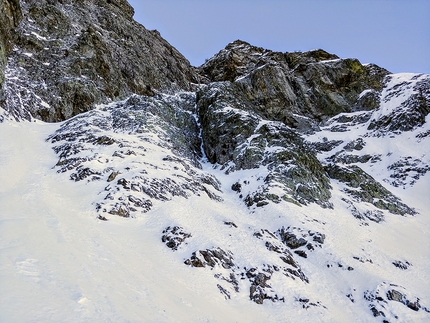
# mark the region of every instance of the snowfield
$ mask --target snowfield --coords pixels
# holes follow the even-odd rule
[[[341,140],[345,143],[361,138],[366,145],[352,154],[379,156],[375,162],[356,163],[418,213],[404,216],[384,211],[381,223],[352,217],[350,204],[345,200],[345,184],[331,179],[333,209],[323,208],[315,204],[301,206],[291,203],[271,203],[262,207],[247,207],[232,188],[235,183],[248,180],[243,189],[243,194],[257,190],[267,173],[266,167],[225,173],[219,165],[213,165],[202,159],[202,172],[216,177],[221,184],[220,201],[210,198],[205,194],[191,194],[186,198],[174,195],[170,201],[155,201],[152,209],[131,219],[110,215],[107,221],[101,221],[95,207],[107,185],[106,181],[71,181],[69,172],[59,173],[55,167],[59,158],[47,138],[63,125],[5,120],[0,126],[0,322],[383,322],[429,322],[430,318],[430,214],[429,206],[430,171],[417,176],[409,170],[404,177],[392,177],[395,162],[410,158],[423,167],[430,165],[430,136],[418,136],[430,130],[429,121],[412,131],[376,136],[367,130],[368,124],[379,116],[388,114],[408,98],[401,98],[389,109],[388,102],[365,123],[349,126],[346,132],[331,131],[336,125],[336,117],[318,132],[305,138],[310,142]],[[284,227],[304,239],[313,237],[314,249],[306,250],[306,258],[294,252],[298,275],[285,275],[279,255],[287,247],[276,245],[274,233]],[[195,251],[220,248],[231,253],[234,265],[226,267],[219,263],[204,268],[192,267],[184,263]],[[276,302],[266,299],[262,305],[250,301],[250,283],[247,277],[251,268],[272,273],[266,289]],[[163,231],[176,225],[191,234],[174,252],[162,240]],[[151,161],[137,157],[156,166],[150,176],[164,176],[164,147],[152,145]],[[405,75],[392,78],[385,93],[392,95],[391,89],[415,76]],[[320,152],[318,158],[323,161],[340,151],[343,144],[327,152]],[[363,212],[373,209],[371,204],[362,202],[355,205]],[[111,152],[106,151],[106,160]]]
[[[207,222],[198,211],[207,209],[203,202],[195,203],[194,208],[186,203],[171,203],[137,219],[125,219],[113,216],[109,222],[98,221],[92,203],[93,196],[91,186],[70,181],[67,176],[60,176],[52,168],[58,159],[45,139],[58,125],[38,123],[12,123],[6,122],[0,125],[0,136],[2,140],[0,156],[1,170],[1,210],[0,315],[0,322],[184,322],[229,321],[236,317],[250,321],[257,318],[265,319],[260,307],[245,299],[239,300],[233,305],[228,304],[208,278],[208,273],[196,270],[190,270],[161,243],[160,236],[163,225],[172,212],[181,214],[192,211],[197,214],[200,225],[206,227]]]

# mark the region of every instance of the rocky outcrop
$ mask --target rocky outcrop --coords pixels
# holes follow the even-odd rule
[[[330,177],[346,184],[344,190],[348,195],[352,197],[354,201],[360,202],[364,202],[372,204],[376,207],[383,210],[388,210],[390,213],[403,215],[407,214],[412,215],[416,214],[416,211],[401,202],[400,199],[395,196],[372,177],[363,171],[362,169],[355,165],[346,167],[342,167],[331,164],[326,167],[326,171]]]
[[[162,240],[166,245],[168,247],[174,251],[176,251],[184,241],[192,236],[191,234],[184,231],[184,228],[176,226],[172,227],[168,226],[163,232]]]
[[[383,317],[385,322],[390,322],[395,319],[399,319],[397,313],[400,310],[396,303],[397,302],[403,305],[410,310],[415,312],[422,311],[430,313],[430,309],[421,304],[421,299],[411,294],[403,287],[396,284],[389,284],[385,282],[378,285],[374,290],[364,292],[364,299],[369,302],[369,308],[374,317]]]
[[[202,137],[206,154],[210,162],[219,164],[228,172],[240,170],[257,168],[261,166],[267,167],[267,174],[261,181],[258,191],[246,192],[246,183],[239,183],[244,189],[242,193],[248,206],[256,205],[261,206],[271,200],[276,203],[284,200],[301,204],[316,203],[324,207],[330,207],[330,185],[323,169],[312,150],[305,145],[303,140],[295,130],[278,121],[268,120],[257,111],[252,109],[253,103],[249,101],[246,95],[237,84],[226,81],[213,83],[200,90],[197,95],[197,106],[202,127]],[[281,187],[283,191],[282,195],[271,191],[275,187]]]
[[[309,283],[309,280],[302,270],[299,263],[295,260],[293,255],[275,234],[265,229],[263,229],[253,234],[253,238],[257,238],[261,242],[265,248],[266,259],[272,259],[272,263],[257,264],[251,267],[241,266],[240,259],[234,259],[234,254],[230,251],[226,251],[219,247],[203,250],[199,250],[192,253],[191,257],[185,260],[185,264],[197,268],[205,268],[215,271],[214,277],[219,281],[217,286],[226,299],[230,299],[233,293],[240,293],[240,286],[246,285],[249,289],[249,296],[250,300],[258,304],[263,304],[265,300],[276,302],[284,302],[286,298],[277,292],[277,287],[271,284],[271,279],[276,277],[275,281],[289,279],[294,280],[297,278],[303,283]]]
[[[153,97],[133,96],[127,100],[91,111],[72,118],[63,124],[57,132],[50,136],[48,140],[53,144],[53,148],[59,157],[56,167],[59,173],[68,173],[72,181],[98,182],[103,180],[106,184],[103,190],[99,192],[100,198],[96,204],[96,208],[101,216],[114,215],[125,217],[134,217],[138,214],[149,211],[156,201],[167,201],[176,196],[187,198],[192,194],[198,195],[203,193],[215,200],[222,200],[216,192],[220,191],[219,183],[216,178],[202,171],[199,161],[201,141],[195,117],[187,108],[192,109],[195,98],[192,93],[185,92],[174,95],[157,95]]]
[[[428,150],[405,149],[404,142],[427,148],[430,129],[425,123],[430,113],[429,75],[388,75],[388,71],[373,64],[362,65],[357,59],[342,59],[323,50],[279,53],[253,46],[243,41],[235,41],[196,69],[155,31],[147,30],[133,20],[133,10],[125,0],[22,0],[0,0],[0,84],[4,83],[1,105],[9,116],[19,120],[36,118],[51,122],[65,120],[48,139],[58,157],[54,170],[78,187],[94,188],[93,209],[98,220],[122,223],[125,219],[114,218],[159,217],[144,224],[159,233],[158,242],[176,254],[172,261],[209,273],[224,298],[229,299],[240,293],[257,304],[268,302],[294,302],[292,309],[334,308],[333,299],[343,307],[342,296],[349,303],[361,298],[373,315],[396,318],[399,305],[411,312],[428,312],[425,301],[392,284],[373,285],[393,274],[411,274],[423,267],[416,257],[408,258],[414,266],[399,253],[388,255],[378,233],[396,231],[375,229],[377,223],[382,226],[406,220],[398,216],[415,215],[417,211],[400,200],[389,187],[412,186],[430,172]],[[364,283],[359,292],[353,286],[359,281]],[[407,132],[407,141],[397,140]],[[331,300],[331,287],[337,294]],[[378,270],[368,269],[370,265],[378,266]],[[348,262],[357,259],[353,268]]]
[[[415,129],[421,126],[426,122],[426,118],[430,111],[430,76],[423,74],[410,74],[406,77],[401,75],[390,75],[385,81],[385,87],[381,104],[374,112],[367,128],[372,131],[377,135],[393,132],[398,133]]]
[[[378,107],[378,93],[382,90],[384,77],[390,72],[375,65],[362,65],[357,59],[341,59],[337,56],[321,50],[306,52],[281,53],[263,49],[238,40],[230,44],[200,67],[200,72],[212,82],[226,81],[235,83],[236,87],[249,102],[248,109],[260,114],[266,119],[281,121],[287,125],[302,131],[312,131],[317,124],[339,113],[361,110],[369,110]]]
[[[5,102],[1,106],[17,119],[34,117],[49,122],[61,121],[94,108],[97,104],[124,99],[132,94],[153,95],[157,91],[193,90],[193,83],[199,83],[199,77],[186,59],[173,47],[164,40],[157,31],[149,31],[133,20],[134,9],[124,0],[106,1],[96,0],[76,1],[72,0],[60,1],[43,1],[21,0],[23,19],[12,34],[8,31],[4,33],[13,42],[13,51],[8,58],[8,66],[6,71]],[[17,1],[6,1],[10,8],[17,4]],[[16,18],[13,23],[18,23]]]
[[[0,107],[3,100],[3,84],[5,80],[5,72],[7,61],[7,56],[10,52],[12,47],[11,38],[13,37],[14,29],[19,23],[22,17],[21,9],[20,5],[19,0],[1,0],[0,3]]]
[[[264,206],[270,201],[278,203],[283,200],[303,205],[310,203],[316,203],[324,207],[331,207],[329,178],[315,155],[316,144],[306,145],[300,134],[311,134],[319,131],[323,122],[342,113],[363,111],[358,118],[352,117],[352,122],[365,123],[371,118],[371,111],[379,105],[380,95],[384,85],[384,78],[389,72],[372,64],[362,65],[357,59],[341,59],[320,49],[308,52],[280,53],[256,47],[242,41],[235,41],[199,67],[199,72],[211,82],[197,92],[197,106],[202,127],[202,137],[206,154],[210,162],[220,164],[227,173],[232,171],[257,168],[261,166],[267,167],[267,172],[256,190],[246,192],[246,182],[237,184],[237,192],[241,194],[248,206]],[[349,164],[359,161],[366,162],[374,157],[363,156],[358,160],[349,160]],[[336,140],[331,147],[323,148],[328,144],[320,143],[321,148],[330,150],[341,143]],[[278,188],[282,188],[283,193],[279,194]]]

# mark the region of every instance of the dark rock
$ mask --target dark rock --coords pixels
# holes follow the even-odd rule
[[[399,306],[392,306],[389,302],[396,302],[400,303],[404,305],[408,308],[414,311],[418,311],[422,310],[428,312],[427,308],[421,306],[420,302],[420,298],[415,297],[411,297],[407,291],[402,287],[398,285],[392,284],[388,284],[384,282],[384,283],[378,285],[378,287],[373,291],[366,291],[364,295],[365,299],[370,302],[369,306],[372,312],[376,316],[385,316],[382,311],[388,310],[391,316],[399,320],[399,316],[395,312]]]
[[[95,144],[102,145],[111,145],[115,143],[115,140],[106,136],[101,136],[96,139]]]
[[[429,135],[430,137],[430,130],[429,130],[422,132],[416,135],[416,139],[417,138],[420,140],[428,137]]]
[[[233,222],[228,221],[224,221],[225,226],[226,225],[230,225],[228,226],[233,227],[237,228],[237,225]]]
[[[118,204],[117,204],[107,213],[114,215],[118,215],[118,216],[127,218],[130,217],[130,210],[127,206]]]
[[[70,175],[70,178],[76,182],[83,180],[91,176],[93,181],[95,179],[100,179],[100,177],[98,176],[102,175],[98,172],[86,167],[77,167],[76,170],[76,172]]]
[[[341,140],[336,140],[330,141],[326,140],[328,141],[309,143],[308,145],[313,149],[319,152],[326,152],[330,151],[338,146],[344,142]]]
[[[357,140],[354,140],[345,145],[343,149],[347,151],[360,150],[362,150],[364,147],[366,143],[364,142],[362,138],[358,138]]]
[[[402,90],[410,91],[411,86],[414,93],[387,114],[379,116],[377,112],[369,124],[368,129],[376,132],[377,134],[389,132],[399,132],[410,131],[423,125],[426,121],[426,117],[430,112],[430,78],[426,75],[416,75],[409,81],[404,82],[386,90],[387,92],[385,99],[387,103],[392,99],[404,94]],[[388,76],[385,82],[389,83],[393,76]]]
[[[340,181],[346,184],[350,188],[345,188],[344,191],[356,200],[371,203],[376,207],[383,210],[388,210],[390,213],[403,215],[407,214],[412,215],[416,214],[416,211],[406,205],[373,178],[357,166],[353,165],[346,167],[330,164],[325,168],[329,177]]]
[[[3,84],[5,80],[5,72],[7,61],[7,57],[10,53],[12,48],[12,39],[15,31],[14,30],[18,25],[22,18],[22,14],[19,0],[4,0],[0,2],[0,104],[4,100],[3,95]]]
[[[234,191],[240,193],[242,188],[242,185],[238,182],[237,182],[233,184],[231,188]]]
[[[8,57],[8,69],[10,77],[5,84],[5,102],[2,106],[12,115],[18,118],[28,118],[28,112],[36,118],[51,122],[65,120],[77,114],[93,109],[98,104],[123,99],[134,93],[151,96],[160,91],[193,90],[193,83],[200,83],[201,78],[187,60],[173,47],[164,40],[157,31],[149,31],[132,19],[134,9],[124,0],[106,1],[95,0],[83,1],[54,1],[8,0],[4,9],[9,13],[0,24],[2,30],[1,35],[7,35],[6,43],[8,48],[13,44],[14,50]],[[20,2],[23,18],[12,34],[9,30],[19,22],[19,4]],[[18,110],[17,99],[21,100],[23,111]]]
[[[301,257],[306,258],[307,258],[307,255],[305,251],[301,250],[295,250],[294,253],[295,253]]]
[[[298,239],[294,234],[289,232],[283,231],[280,232],[280,233],[282,240],[286,245],[292,249],[296,249],[307,244],[307,242],[305,239],[301,238]]]
[[[323,244],[324,242],[326,237],[325,234],[319,233],[318,232],[313,235],[313,241],[318,242],[316,243]]]
[[[130,188],[130,182],[123,178],[122,178],[117,181],[117,185],[123,186],[121,187],[126,190],[130,190],[131,186]]]
[[[351,112],[351,106],[355,106],[355,110],[362,109],[372,109],[373,100],[364,100],[363,95],[357,100],[364,90],[373,90],[377,92],[382,89],[383,79],[389,72],[374,65],[361,65],[359,61],[354,59],[341,59],[337,56],[321,50],[306,52],[280,53],[253,46],[243,41],[238,40],[231,43],[199,68],[200,72],[212,82],[235,82],[247,96],[253,110],[267,119],[281,121],[290,126],[306,131],[315,131],[317,122],[342,112]],[[307,124],[303,126],[303,117],[307,117]]]
[[[401,302],[403,301],[404,295],[401,293],[393,289],[394,290],[389,290],[387,293],[387,299],[389,300]]]
[[[402,186],[404,187],[408,186],[412,186],[423,176],[430,170],[430,166],[421,160],[417,158],[413,158],[409,156],[401,159],[388,166],[387,169],[391,171],[390,178],[393,179],[389,182],[396,187]]]
[[[280,238],[283,244],[287,246],[292,249],[296,249],[305,246],[308,251],[314,251],[316,246],[317,247],[321,248],[324,243],[325,238],[325,234],[317,232],[309,231],[311,230],[306,231],[299,228],[295,228],[291,229],[290,227],[286,228],[283,227],[276,232],[275,235]],[[303,250],[294,250],[295,253],[302,257],[307,258],[307,253]]]
[[[374,317],[382,316],[385,317],[385,315],[382,311],[378,311],[375,307],[371,306],[370,309]]]
[[[271,297],[267,295],[265,288],[269,287],[270,288],[271,287],[265,283],[270,279],[270,277],[263,273],[259,273],[254,276],[254,278],[250,288],[250,299],[256,303],[259,304],[263,304],[264,299],[271,299]],[[248,272],[247,275],[248,276]]]
[[[116,177],[121,173],[116,171],[115,171],[113,172],[109,175],[109,176],[107,181],[110,182],[114,181]]]
[[[230,293],[224,288],[219,284],[217,284],[217,286],[220,291],[220,293],[224,295],[225,299],[230,299],[231,297]]]
[[[295,300],[301,303],[303,309],[309,309],[311,307],[321,307],[326,308],[325,306],[320,303],[322,302],[312,302],[307,298],[300,298]]]
[[[397,261],[393,261],[392,264],[396,267],[400,269],[405,270],[409,268],[409,266],[412,266],[412,264],[407,261],[403,262],[399,260],[395,260]]]
[[[266,164],[270,173],[264,180],[264,185],[261,190],[252,192],[245,197],[245,201],[248,206],[258,204],[263,207],[270,191],[269,187],[279,185],[285,189],[285,200],[300,204],[316,203],[324,207],[331,207],[330,198],[330,185],[322,166],[316,157],[315,152],[306,145],[298,133],[279,122],[267,122],[255,112],[249,111],[252,104],[247,97],[235,84],[225,82],[221,83],[213,83],[200,91],[197,96],[197,104],[202,128],[202,137],[206,154],[210,162],[221,164],[228,173],[236,170],[257,168]],[[280,147],[270,153],[265,151],[272,147]],[[281,201],[279,195],[275,203]]]
[[[381,160],[380,155],[368,155],[370,154],[363,155],[359,155],[361,156],[351,154],[347,154],[343,151],[342,151],[335,155],[334,155],[327,159],[327,161],[335,163],[347,164],[362,163],[366,163],[370,161],[370,162],[374,163]]]
[[[258,207],[262,207],[269,204],[269,202],[265,201],[261,201],[257,203],[256,206]]]
[[[421,307],[418,300],[416,302],[412,302],[408,301],[407,303],[407,307],[415,311],[418,311]]]
[[[178,249],[178,248],[184,241],[193,236],[189,233],[185,232],[183,228],[178,226],[171,227],[169,226],[163,231],[162,240],[166,245],[166,246],[175,251]]]
[[[352,111],[370,111],[378,108],[380,103],[380,93],[378,90],[372,89],[367,89],[359,95],[359,96],[352,109]]]
[[[286,248],[283,242],[276,235],[272,233],[267,230],[262,230],[254,233],[254,236],[264,241],[265,243],[265,247],[270,251],[277,253],[284,264],[281,268],[285,276],[294,278],[295,276],[305,282],[310,282],[304,273],[303,273],[299,264],[294,258],[294,257],[290,250]]]
[[[217,265],[225,269],[229,269],[234,267],[233,259],[231,251],[226,252],[220,248],[212,248],[214,249],[209,249],[193,252],[191,257],[185,261],[185,264],[189,265],[193,267],[204,267],[208,266],[213,268]]]
[[[60,158],[56,166],[59,172],[71,172],[70,178],[76,181],[105,179],[110,183],[105,190],[105,199],[97,204],[99,212],[110,212],[121,216],[134,217],[137,211],[146,212],[152,208],[152,199],[167,201],[178,195],[186,199],[191,194],[199,194],[203,192],[213,200],[222,200],[213,190],[220,191],[220,184],[216,178],[201,171],[200,160],[201,156],[199,130],[196,120],[189,110],[195,101],[195,97],[188,93],[179,93],[173,96],[167,95],[158,95],[154,97],[146,97],[134,96],[125,101],[82,114],[67,121],[48,139],[55,145],[54,150]],[[169,155],[161,157],[158,161],[159,165],[163,164],[165,174],[159,177],[149,176],[148,171],[158,169],[156,165],[146,158],[148,144],[154,144],[169,151]],[[123,159],[119,165],[115,159]],[[148,198],[142,198],[141,193],[145,194]],[[123,138],[127,134],[127,141]]]

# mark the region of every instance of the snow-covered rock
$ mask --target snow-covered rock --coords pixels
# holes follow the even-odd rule
[[[259,48],[242,41],[234,41],[196,70],[155,32],[148,31],[132,21],[132,9],[126,1],[86,1],[85,9],[80,1],[20,1],[23,17],[14,37],[0,39],[0,71],[5,80],[0,119],[0,321],[9,322],[230,322],[280,321],[365,322],[424,322],[430,320],[430,280],[428,276],[430,236],[428,196],[430,189],[430,75],[418,74],[393,74],[372,64],[362,65],[357,59],[343,59],[323,51],[281,53]],[[11,18],[11,1],[7,1],[9,16],[1,16],[0,22]],[[5,51],[7,41],[16,44],[12,51]],[[50,124],[37,120],[64,121]]]

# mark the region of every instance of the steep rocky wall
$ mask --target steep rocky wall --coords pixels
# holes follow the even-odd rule
[[[312,119],[312,123],[319,123],[339,113],[372,109],[378,107],[378,97],[383,85],[383,79],[390,72],[373,64],[363,65],[356,59],[341,59],[337,56],[321,50],[316,50],[305,52],[280,53],[253,46],[245,42],[238,40],[228,45],[199,68],[200,73],[212,82],[225,81],[234,82],[251,104],[249,108],[268,119],[280,121],[294,128],[309,130],[303,117]],[[359,95],[366,91],[366,95]]]
[[[134,9],[124,0],[64,0],[60,1],[40,0],[21,0],[23,18],[13,35],[14,50],[8,58],[8,67],[6,71],[6,103],[1,106],[16,118],[29,118],[28,110],[33,117],[50,122],[65,120],[82,112],[90,110],[97,104],[122,99],[132,94],[153,95],[156,90],[167,92],[181,89],[188,90],[193,88],[192,83],[199,83],[199,77],[194,69],[182,55],[162,38],[158,32],[148,30],[133,20]]]
[[[10,39],[12,35],[12,31],[11,30],[17,26],[21,18],[21,9],[18,0],[0,0],[0,102],[2,99],[2,88],[5,78],[4,72],[6,67],[7,61],[7,55],[11,48]]]

